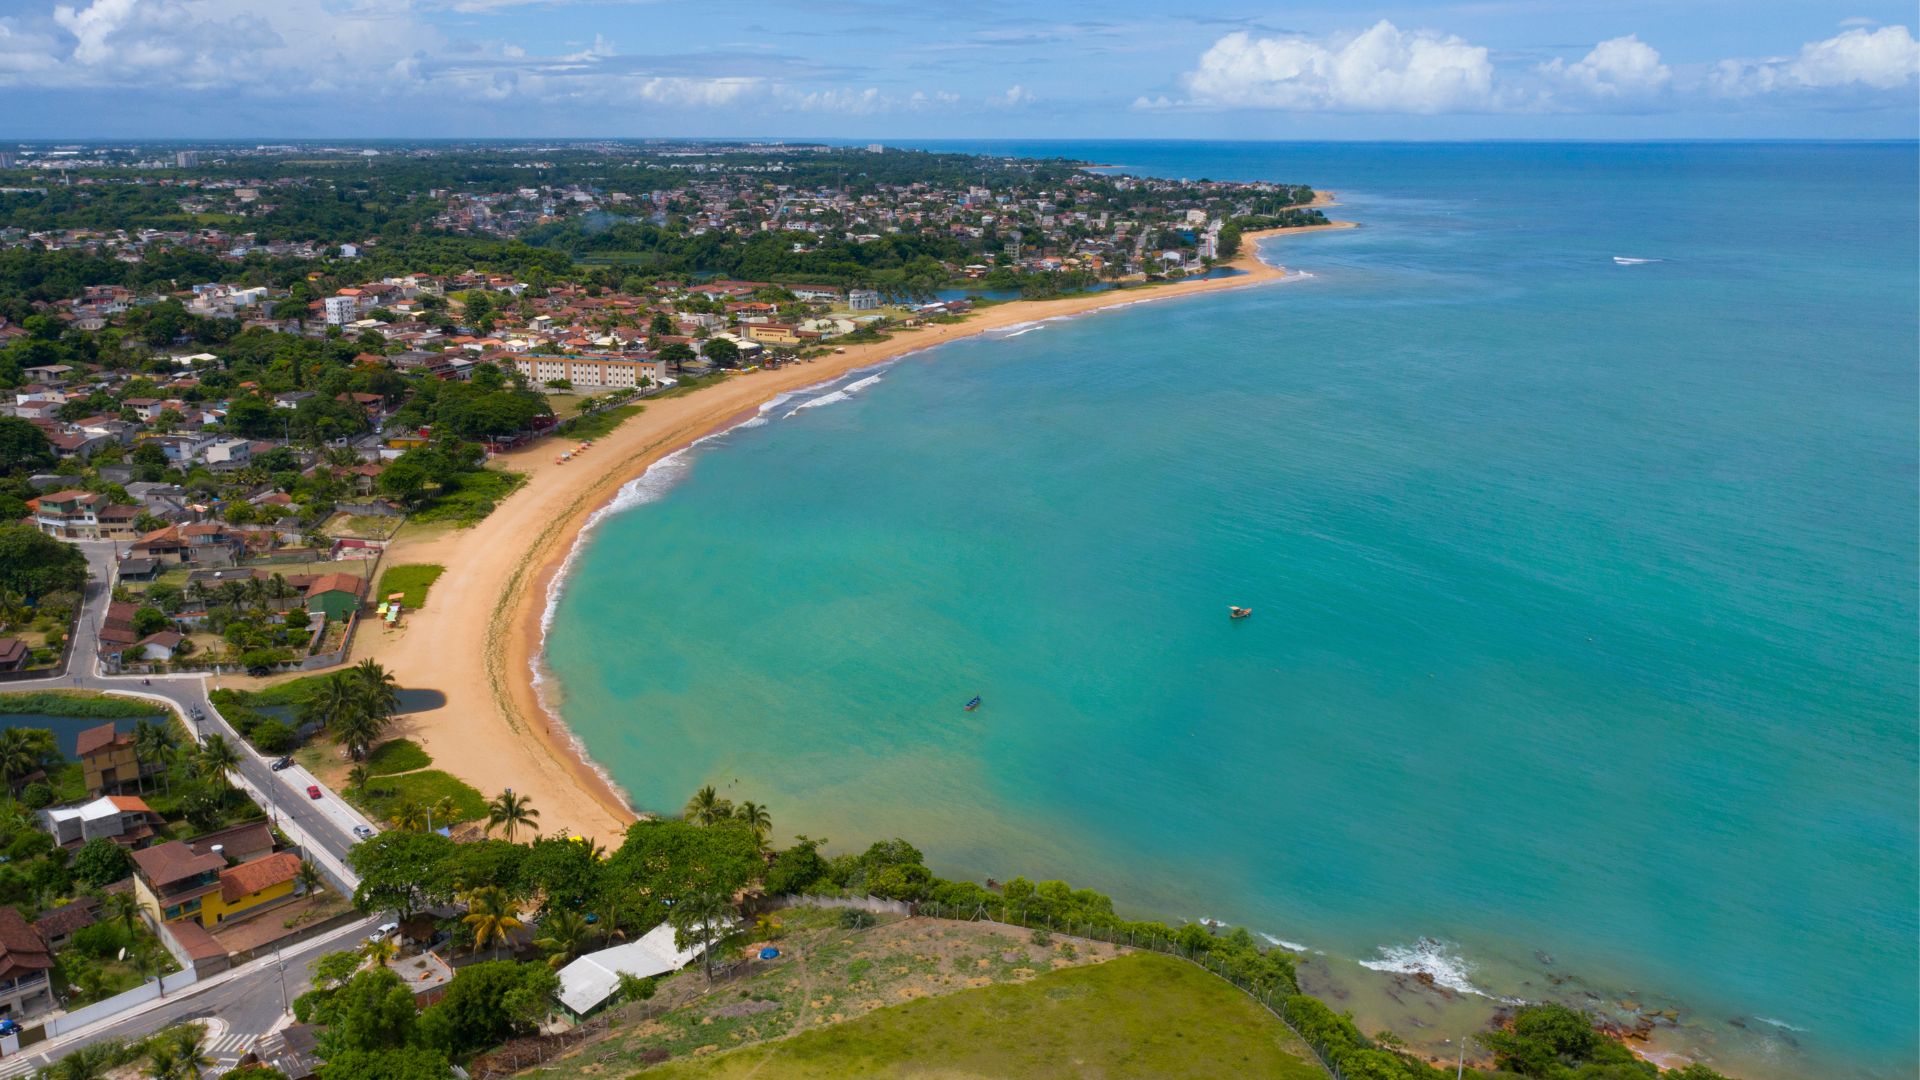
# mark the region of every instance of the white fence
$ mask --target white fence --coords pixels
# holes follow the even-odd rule
[[[56,1037],[162,997],[165,992],[176,992],[191,986],[199,980],[197,974],[191,966],[155,981],[149,981],[136,988],[70,1012],[46,1022],[45,1028],[48,1038]]]

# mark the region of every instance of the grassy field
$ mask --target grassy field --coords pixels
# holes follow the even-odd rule
[[[432,757],[417,744],[406,738],[397,738],[381,744],[369,753],[365,762],[370,774],[380,776],[409,772],[426,768],[432,764]]]
[[[397,807],[409,800],[431,807],[444,797],[452,797],[456,812],[449,818],[435,817],[433,824],[437,827],[486,817],[488,800],[476,789],[443,771],[434,768],[372,778],[363,792],[347,788],[342,794],[373,818],[382,821],[388,820]]]
[[[580,416],[564,421],[554,430],[557,437],[569,440],[586,440],[603,438],[628,419],[641,413],[645,407],[640,405],[622,405],[587,416]]]
[[[705,376],[680,376],[678,383],[654,396],[658,398],[669,398],[683,396],[724,380],[727,376],[722,372],[715,372]]]
[[[407,610],[417,610],[423,607],[431,586],[445,571],[445,567],[437,564],[402,564],[389,567],[383,573],[371,598],[375,603],[382,602],[395,593],[405,594],[402,603]]]
[[[412,520],[428,524],[445,522],[461,527],[473,525],[490,514],[499,500],[508,496],[526,481],[524,474],[492,469],[481,469],[460,475],[457,487],[435,496],[412,516]]]
[[[645,1075],[662,1078],[828,1078],[917,1074],[931,1076],[1057,1076],[1178,1078],[1267,1077],[1279,1080],[1324,1080],[1326,1075],[1287,1028],[1231,986],[1189,964],[1157,954],[1136,953],[1096,965],[1048,972],[1022,983],[995,986],[910,1002],[789,1039],[699,1060],[672,1062]]]
[[[320,530],[331,536],[364,539],[386,539],[393,535],[405,519],[398,517],[342,514],[336,514],[323,523]]]

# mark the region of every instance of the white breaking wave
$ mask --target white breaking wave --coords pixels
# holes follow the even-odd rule
[[[1613,261],[1618,265],[1626,266],[1637,265],[1663,262],[1663,260],[1655,258],[1642,258],[1614,256]]]
[[[843,392],[850,394],[855,393],[879,382],[883,378],[878,373],[855,381],[842,388]]]
[[[1792,1032],[1805,1033],[1807,1029],[1783,1021],[1762,1016],[1755,1016],[1756,1020],[1774,1027]]]
[[[1043,328],[1038,325],[1032,325],[1008,334],[1004,335],[1004,339],[1009,339],[1016,338]]]
[[[1271,944],[1295,953],[1306,953],[1310,951],[1310,947],[1304,944],[1293,942],[1263,932],[1258,935]]]
[[[848,400],[850,396],[845,390],[839,390],[803,402],[786,413],[783,419],[792,417],[805,410]]]
[[[1489,996],[1471,983],[1470,978],[1474,968],[1447,943],[1429,938],[1422,938],[1410,946],[1380,946],[1378,958],[1360,961],[1361,966],[1377,971],[1412,975],[1425,974],[1436,984],[1461,993]]]

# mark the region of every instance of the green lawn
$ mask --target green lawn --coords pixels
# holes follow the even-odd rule
[[[655,398],[671,398],[685,395],[722,381],[728,377],[722,372],[715,372],[705,376],[680,376],[676,385],[660,392]]]
[[[1099,964],[1048,972],[1023,983],[1005,984],[917,1000],[786,1039],[700,1059],[682,1059],[645,1072],[647,1078],[827,1078],[924,1074],[930,1076],[1059,1076],[1176,1078],[1265,1077],[1277,1080],[1326,1080],[1304,1044],[1273,1016],[1225,982],[1183,961],[1150,953],[1135,953]]]
[[[376,820],[387,821],[395,808],[410,799],[431,807],[443,797],[452,796],[457,811],[450,820],[435,817],[435,827],[486,817],[488,800],[477,790],[449,774],[435,768],[393,776],[381,776],[370,779],[365,791],[345,790],[345,796]]]
[[[425,768],[432,764],[432,757],[417,744],[405,738],[398,738],[382,743],[370,752],[365,763],[371,775],[378,776],[408,772]]]
[[[622,405],[587,416],[582,416],[567,420],[556,427],[554,435],[569,440],[586,440],[603,438],[626,420],[642,412],[644,407],[640,405]]]
[[[411,520],[422,523],[448,523],[461,527],[472,526],[490,514],[499,500],[514,492],[526,479],[524,474],[492,469],[481,469],[460,474],[456,486],[432,496],[424,506],[413,514]]]
[[[437,564],[402,564],[389,567],[383,572],[372,598],[375,603],[383,602],[394,593],[405,594],[402,603],[407,610],[418,610],[423,606],[431,586],[445,571],[445,567]]]

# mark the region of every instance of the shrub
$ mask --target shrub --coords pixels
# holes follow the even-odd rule
[[[31,810],[43,809],[53,803],[53,791],[46,782],[36,782],[26,786],[21,793],[19,799],[22,805]]]
[[[863,929],[873,926],[877,920],[873,914],[862,909],[854,908],[842,908],[839,914],[839,925],[845,929],[856,930]]]
[[[290,726],[278,720],[269,718],[256,723],[247,734],[247,738],[263,753],[280,754],[292,749],[298,742],[296,733]]]
[[[127,877],[132,871],[132,861],[126,850],[109,839],[97,837],[85,842],[74,855],[69,864],[75,879],[88,887],[99,889]]]
[[[1032,944],[1044,947],[1050,945],[1052,940],[1051,934],[1047,930],[1040,928],[1036,928],[1032,930],[1030,937]]]

